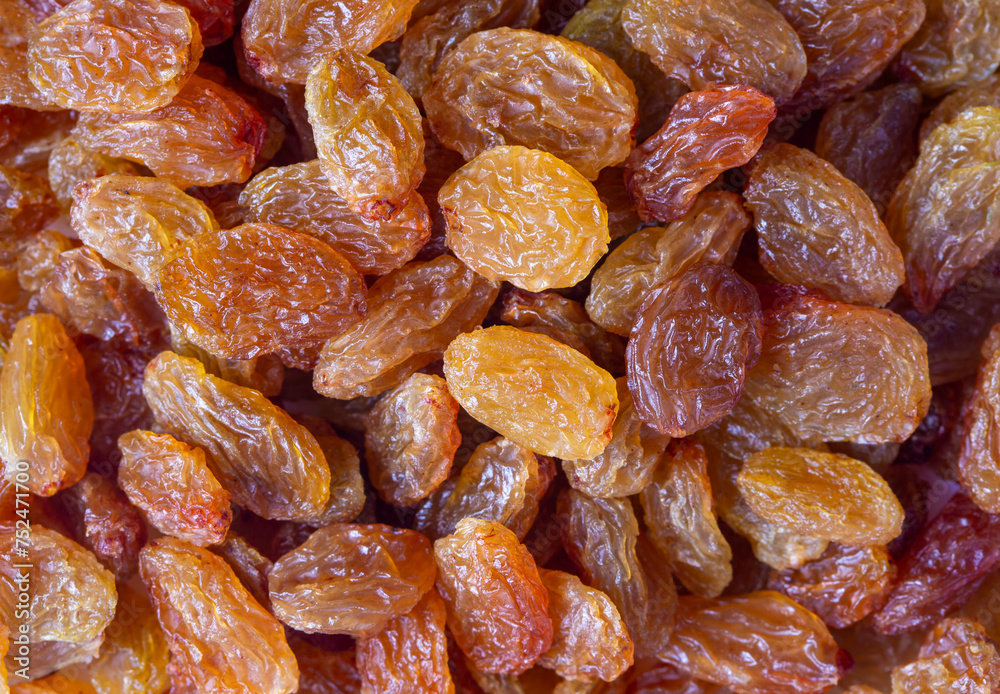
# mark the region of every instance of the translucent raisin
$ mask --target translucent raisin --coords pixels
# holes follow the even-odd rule
[[[46,180],[37,175],[5,166],[0,165],[0,198],[5,202],[0,210],[0,237],[10,234],[26,235],[40,230],[48,220],[56,216],[58,211],[56,200]]]
[[[306,522],[317,527],[322,527],[335,522],[344,522],[354,520],[361,513],[366,501],[364,485],[360,470],[360,459],[357,451],[351,443],[332,434],[317,434],[316,438],[330,468],[331,481],[329,501],[323,511],[317,516],[309,518]]]
[[[60,208],[64,214],[69,212],[73,201],[73,191],[76,185],[91,179],[113,174],[134,175],[139,172],[134,165],[124,160],[110,157],[88,150],[71,138],[66,138],[53,149],[49,157],[48,172],[49,181]]]
[[[927,635],[920,649],[918,660],[892,669],[893,693],[920,694],[947,694],[963,692],[993,692],[1000,684],[1000,657],[995,646],[988,638],[981,624],[969,618],[951,618],[940,621]]]
[[[951,122],[964,112],[973,108],[985,106],[1000,107],[1000,75],[994,74],[987,78],[959,88],[949,94],[939,102],[919,125],[919,138],[922,142],[939,126]]]
[[[7,104],[37,110],[50,111],[59,110],[60,107],[50,102],[29,79],[28,52],[31,39],[37,34],[36,19],[30,6],[22,0],[11,0],[0,5],[0,24],[3,28],[3,41],[0,45],[0,70],[3,74],[4,78],[0,87],[0,104]]]

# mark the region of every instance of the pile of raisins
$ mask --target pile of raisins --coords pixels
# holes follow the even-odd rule
[[[0,694],[991,694],[1000,682],[1000,0],[0,0],[0,656]]]

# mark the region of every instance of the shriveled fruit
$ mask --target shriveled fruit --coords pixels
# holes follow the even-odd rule
[[[361,682],[356,667],[356,656],[354,647],[343,651],[329,651],[317,647],[300,637],[294,637],[289,641],[300,667],[299,694],[356,694],[360,692]]]
[[[709,599],[687,596],[680,597],[677,613],[677,623],[671,639],[660,652],[659,657],[700,679],[722,684],[738,691],[784,694],[820,693],[835,684],[843,673],[844,663],[835,641],[818,617],[779,593],[763,591],[740,596]]]
[[[529,30],[515,30],[503,27],[470,35],[443,59],[422,99],[433,131],[445,145],[462,153],[468,161],[488,150],[503,145],[518,145],[543,150],[570,164],[589,180],[596,179],[602,168],[619,164],[627,157],[632,145],[637,106],[634,87],[629,79],[611,59],[583,44]]]
[[[58,213],[56,201],[47,181],[40,176],[5,166],[0,164],[0,197],[4,202],[0,212],[0,238],[14,233],[24,235],[40,230],[45,223]]]
[[[114,114],[91,112],[82,114],[70,135],[83,146],[106,155],[141,162],[159,177],[184,188],[194,185],[209,186],[227,182],[241,182],[250,178],[254,161],[264,144],[265,124],[258,112],[237,94],[210,80],[193,75],[170,103],[146,114]]]
[[[769,124],[776,116],[775,101],[753,88],[745,86],[710,87],[683,95],[671,110],[665,124],[630,154],[625,167],[625,184],[642,220],[649,222],[671,222],[691,211],[699,193],[714,179],[725,171],[746,164],[762,145]]]
[[[366,500],[364,484],[360,471],[360,460],[357,451],[351,443],[332,434],[317,433],[316,438],[330,468],[331,479],[330,498],[324,510],[317,516],[309,518],[306,522],[317,527],[323,527],[331,523],[351,521],[358,517],[364,507]]]
[[[310,633],[339,633],[359,637],[374,635],[393,619],[409,612],[434,585],[435,568],[430,542],[421,533],[382,525],[334,523],[314,532],[302,545],[281,557],[269,574],[269,591],[275,614],[290,627]]]
[[[65,108],[110,113],[133,113],[148,112],[167,105],[174,98],[198,65],[203,49],[200,33],[190,14],[177,4],[160,0],[75,0],[40,23],[28,51],[29,77],[46,99]]]
[[[405,205],[389,222],[373,222],[351,211],[346,202],[333,192],[318,159],[289,166],[267,169],[253,178],[240,195],[240,204],[246,207],[245,221],[278,225],[312,235],[326,243],[342,254],[363,274],[383,275],[411,260],[430,236],[431,222],[423,196],[413,193]]]
[[[757,157],[745,193],[747,204],[753,213],[760,246],[760,262],[768,272],[782,282],[819,288],[832,298],[849,303],[882,306],[890,300],[904,280],[903,257],[879,218],[878,211],[862,190],[833,167],[808,150],[782,143],[766,149]]]
[[[881,606],[891,589],[896,570],[884,546],[859,547],[831,544],[823,556],[800,567],[779,572],[772,571],[768,584],[769,589],[781,592],[816,614],[831,628],[844,628],[859,621]]]
[[[97,657],[105,636],[102,634],[95,638],[81,643],[61,641],[47,641],[33,644],[30,649],[30,662],[28,676],[42,682],[55,680],[59,689],[54,693],[45,691],[41,694],[68,694],[64,689],[68,686],[80,686],[69,682],[75,682],[59,674],[51,675],[51,680],[45,676],[73,665],[90,662]],[[8,653],[6,664],[8,671],[15,670],[16,662],[11,659],[12,653]],[[87,689],[84,682],[84,689],[76,694],[93,694],[92,689]],[[30,682],[18,686],[31,686]]]
[[[31,109],[49,111],[60,110],[59,106],[50,103],[31,81],[29,77],[28,54],[30,41],[37,32],[36,21],[29,5],[21,0],[12,0],[0,4],[0,25],[3,29],[2,42],[0,42],[0,70],[5,78],[0,83],[0,104],[8,104]]]
[[[642,422],[636,411],[632,395],[627,385],[627,378],[616,379],[616,389],[619,400],[619,410],[612,427],[611,439],[604,451],[591,459],[562,460],[562,467],[572,487],[593,497],[622,497],[637,494],[649,483],[658,460],[671,439]]]
[[[444,355],[444,370],[450,392],[474,418],[536,453],[567,459],[592,457],[601,453],[610,441],[619,402],[613,377],[578,352],[547,337],[503,325],[460,335],[452,341]]]
[[[172,0],[189,10],[192,18],[199,28],[203,44],[207,47],[218,45],[224,42],[233,36],[235,19],[234,0]]]
[[[631,0],[622,12],[622,24],[636,47],[650,55],[653,61],[668,76],[679,80],[699,91],[711,83],[749,85],[770,96],[779,104],[792,96],[802,83],[807,71],[807,59],[800,40],[788,22],[765,0],[716,0],[695,4],[680,0]]]
[[[411,611],[393,619],[379,633],[359,640],[357,654],[357,666],[361,681],[361,693],[402,694],[415,691],[438,692],[442,694],[451,694],[454,690],[448,666],[447,642],[445,632],[446,612],[445,603],[432,588]]]
[[[33,293],[41,289],[59,261],[61,253],[71,250],[75,247],[73,242],[60,232],[50,229],[45,229],[34,234],[20,245],[18,254],[14,264],[17,274],[17,280],[23,289]]]
[[[564,572],[541,569],[540,577],[548,593],[548,612],[553,624],[554,633],[552,645],[539,659],[539,665],[553,670],[563,677],[576,680],[589,680],[597,678],[610,682],[616,679],[631,666],[633,658],[633,645],[621,616],[609,597],[599,590],[585,586],[576,576]]]
[[[901,533],[904,517],[904,510],[885,480],[866,464],[846,456],[800,448],[771,447],[753,455],[745,461],[737,480],[740,491],[753,510],[766,520],[803,534],[853,546],[885,545]]]
[[[997,441],[1000,436],[1000,416],[998,398],[1000,394],[1000,345],[988,342],[1000,336],[1000,330],[993,328],[984,347],[987,358],[980,368],[972,394],[965,403],[960,427],[961,437],[961,447],[957,462],[957,467],[960,480],[978,506],[990,513],[1000,513],[1000,448]]]
[[[1000,50],[998,42],[1000,35],[1000,7],[988,0],[925,0],[926,19],[911,41],[904,45],[896,71],[915,83],[929,96],[941,96],[955,88],[982,80],[990,76],[1000,64]]]
[[[173,688],[184,692],[207,691],[265,691],[277,694],[289,694],[297,690],[299,673],[297,665],[280,623],[257,603],[222,559],[207,551],[174,538],[163,538],[152,542],[143,549],[140,562],[140,573],[157,612],[158,621],[166,634],[171,656],[168,668]]]
[[[625,336],[629,335],[640,307],[651,291],[699,262],[731,265],[734,260],[744,233],[752,227],[752,220],[743,207],[743,202],[739,195],[731,192],[711,191],[700,194],[690,212],[666,227],[654,227],[636,231],[610,253],[592,276],[591,287],[585,306],[592,320],[609,331]]]
[[[441,358],[446,347],[456,336],[481,324],[498,293],[498,284],[485,280],[452,256],[442,255],[428,261],[410,263],[378,280],[369,290],[365,317],[341,335],[330,340],[323,346],[313,377],[313,388],[322,395],[345,400],[360,396],[371,397],[397,386],[418,370]]]
[[[7,476],[15,472],[29,473],[24,484],[31,493],[48,496],[76,483],[84,474],[90,451],[89,441],[94,421],[93,401],[82,357],[58,319],[49,314],[38,314],[20,320],[15,327],[0,373],[0,458],[12,464]],[[23,463],[27,469],[19,469],[15,463]]]
[[[412,98],[380,62],[357,53],[344,52],[322,59],[311,71],[306,86],[306,103],[321,166],[333,190],[357,214],[371,220],[389,220],[402,210],[425,172],[423,156],[424,143],[420,114]]]
[[[143,392],[162,429],[184,442],[204,449],[209,467],[236,503],[266,518],[285,520],[306,520],[321,513],[330,499],[330,469],[315,438],[287,414],[256,391],[232,384],[207,374],[200,362],[166,351],[157,356],[147,367]]]
[[[919,138],[922,142],[939,126],[950,122],[969,109],[986,106],[1000,107],[1000,75],[994,74],[987,78],[959,88],[941,100],[919,125]]]
[[[273,562],[262,554],[242,537],[230,531],[222,543],[212,548],[213,552],[224,560],[230,567],[238,579],[260,605],[270,612],[271,608],[267,577],[273,567]]]
[[[886,225],[902,252],[906,265],[907,278],[905,289],[915,307],[925,313],[933,309],[943,294],[960,282],[966,274],[988,254],[1000,238],[1000,196],[996,195],[1000,187],[1000,108],[981,107],[966,111],[951,122],[939,127],[921,142],[919,159],[896,189],[886,214]]]
[[[308,235],[268,224],[245,224],[230,230],[205,232],[178,247],[175,258],[160,269],[156,297],[173,324],[180,329],[186,339],[218,356],[237,359],[253,358],[283,348],[294,348],[338,335],[364,315],[366,290],[363,279],[344,257],[328,245]]]
[[[693,440],[673,441],[654,470],[650,483],[643,488],[639,496],[649,536],[669,560],[670,569],[690,592],[701,597],[710,598],[719,596],[732,579],[732,550],[718,527],[707,466],[707,456],[702,446]]]
[[[309,0],[252,0],[242,23],[242,38],[247,60],[267,81],[276,84],[292,83],[305,84],[310,70],[322,57],[349,50],[364,55],[382,43],[396,38],[403,33],[417,0],[396,0],[384,3],[375,3],[364,0],[349,0],[340,3],[316,2]]]
[[[958,694],[962,692],[993,692],[1000,684],[1000,657],[994,644],[990,641],[981,624],[969,618],[949,618],[941,621],[927,634],[915,662],[892,668],[892,694]]]
[[[388,393],[378,402],[366,418],[365,453],[371,482],[386,502],[398,506],[411,506],[427,497],[448,477],[455,452],[461,442],[461,434],[456,423],[459,405],[448,391],[444,378],[427,374],[415,374]]]
[[[491,280],[506,280],[529,291],[571,286],[583,280],[606,250],[609,239],[607,212],[594,187],[568,164],[545,152],[518,146],[500,146],[481,154],[450,177],[439,192],[438,200],[447,223],[447,243],[454,253],[475,271]]]
[[[69,212],[73,201],[73,192],[76,185],[92,179],[114,174],[125,175],[133,175],[139,173],[134,165],[124,160],[110,157],[88,150],[71,138],[66,138],[53,149],[49,157],[48,172],[49,181],[60,208],[64,214]]]
[[[277,396],[281,392],[284,379],[284,366],[277,355],[264,355],[256,359],[239,360],[216,357],[207,351],[187,341],[174,328],[170,336],[170,348],[178,355],[196,359],[204,365],[207,373],[232,383],[259,391],[267,397]]]
[[[134,431],[121,436],[119,443],[123,458],[118,471],[118,484],[154,527],[164,533],[200,546],[222,543],[232,519],[229,494],[221,485],[209,469],[202,449],[186,445],[168,435],[158,435],[148,431]]]
[[[528,669],[553,643],[553,625],[548,613],[548,595],[533,558],[512,532],[497,523],[468,517],[460,522],[454,534],[434,542],[434,555],[438,569],[437,588],[448,607],[448,626],[459,646],[478,668],[489,673],[518,674]]]

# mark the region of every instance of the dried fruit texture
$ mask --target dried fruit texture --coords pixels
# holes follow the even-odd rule
[[[284,367],[277,355],[264,355],[258,358],[246,360],[219,358],[187,341],[175,331],[171,331],[170,348],[179,355],[196,359],[204,365],[207,373],[232,383],[259,391],[267,397],[273,397],[280,394],[284,380]]]
[[[647,535],[640,535],[636,545],[636,552],[648,589],[648,597],[643,634],[644,638],[638,640],[636,647],[637,657],[656,657],[659,645],[667,642],[673,629],[678,598],[678,594],[674,579],[669,567],[669,560],[650,539]]]
[[[85,182],[74,191],[71,219],[73,229],[86,244],[97,251],[108,261],[133,273],[151,290],[155,288],[160,268],[175,257],[182,243],[204,232],[219,231],[219,225],[207,206],[168,182],[155,178],[120,175],[109,175]]]
[[[38,314],[19,320],[13,333],[0,375],[0,459],[13,462],[26,462],[30,468],[30,476],[25,486],[34,494],[49,496],[81,479],[87,465],[90,449],[88,442],[94,422],[93,400],[86,376],[83,358],[56,317],[46,314]]]
[[[135,175],[139,172],[134,165],[124,160],[110,157],[88,150],[71,138],[66,138],[53,149],[49,158],[48,175],[49,181],[62,213],[69,214],[73,200],[73,189],[79,184],[88,180],[114,174],[125,175]]]
[[[126,692],[144,692],[150,694],[165,694],[170,688],[170,680],[167,671],[169,657],[167,640],[157,620],[155,611],[147,594],[123,584],[119,589],[119,597],[114,619],[108,627],[99,657],[80,668],[97,694],[122,694]]]
[[[35,523],[30,531],[30,563],[31,615],[29,621],[29,638],[32,644],[48,641],[87,642],[100,636],[114,616],[117,595],[113,574],[103,568],[93,554],[68,538]],[[15,531],[15,523],[0,523],[0,589],[13,599],[16,589],[14,579],[22,570],[13,568],[13,564],[24,563],[15,550],[23,546],[23,529]],[[3,605],[5,622],[12,625],[24,622],[12,612],[14,604]],[[15,538],[15,532],[22,533],[21,544]]]
[[[939,97],[957,88],[983,80],[990,76],[1000,64],[1000,50],[998,42],[1000,35],[1000,7],[987,0],[959,0],[955,2],[940,0],[925,0],[926,18],[914,37],[903,47],[896,70],[898,74],[915,83],[926,95]]]
[[[60,106],[50,103],[31,81],[29,77],[28,54],[30,41],[37,34],[36,19],[27,3],[20,0],[11,0],[0,5],[0,27],[3,27],[2,43],[0,43],[0,69],[5,77],[0,87],[0,104],[7,104],[42,111],[50,111],[59,110]]]
[[[505,326],[497,326],[457,336],[444,354],[444,370],[449,390],[458,402],[477,420],[536,453],[566,459],[589,458],[600,454],[610,442],[613,424],[618,408],[618,398],[613,378],[580,353],[548,337]]]
[[[47,181],[40,176],[0,165],[0,200],[4,201],[0,213],[0,238],[14,234],[23,236],[40,230],[47,221],[57,215],[56,201]]]
[[[754,217],[760,248],[759,259],[765,270],[780,281],[821,289],[832,298],[849,303],[882,306],[890,300],[904,280],[903,257],[879,217],[878,211],[861,188],[810,151],[782,143],[764,150],[757,158],[744,195]]]
[[[57,671],[76,664],[89,662],[98,656],[100,648],[104,640],[104,635],[102,634],[88,642],[78,643],[59,641],[45,641],[31,646],[31,663],[28,676],[37,680]],[[61,688],[55,694],[65,694],[66,679],[59,675],[52,675]],[[12,654],[8,653],[6,664],[8,671],[19,669],[19,665],[12,660]],[[85,689],[79,694],[92,694],[92,689]],[[29,682],[19,686],[30,686]]]
[[[20,684],[7,691],[17,694],[94,694],[95,689],[85,682],[69,678],[62,674],[56,673],[43,678]]]
[[[807,74],[807,59],[800,40],[788,22],[765,0],[712,0],[707,3],[692,4],[682,0],[659,2],[652,0],[631,0],[622,12],[622,24],[636,48],[650,55],[654,63],[668,76],[679,80],[692,89],[700,90],[713,83],[748,85],[770,96],[779,104],[793,96]]]
[[[640,419],[664,434],[679,438],[689,435],[717,421],[731,410],[740,396],[746,372],[756,362],[761,349],[761,304],[754,289],[734,271],[724,265],[696,264],[652,293],[643,303],[633,327],[627,350],[628,384]]]
[[[504,280],[532,292],[572,286],[583,280],[607,249],[610,240],[606,209],[593,185],[570,166],[548,153],[519,146],[501,146],[479,155],[453,175],[439,191],[438,201],[447,222],[447,246],[473,270],[491,280]]]
[[[654,470],[650,483],[643,488],[639,497],[650,538],[667,557],[670,569],[690,592],[701,597],[710,598],[719,596],[733,578],[732,551],[718,526],[708,471],[708,461],[703,446],[692,440],[673,441]]]
[[[167,351],[160,354],[147,367],[143,392],[161,427],[181,441],[205,449],[208,466],[236,503],[263,517],[278,520],[307,520],[321,513],[329,501],[331,479],[329,467],[315,438],[285,412],[256,391],[232,384],[207,374],[200,362]]]
[[[1000,513],[1000,401],[1000,346],[996,342],[1000,335],[1000,331],[995,326],[984,345],[984,352],[987,356],[978,373],[974,390],[964,405],[960,427],[961,447],[957,462],[959,479],[977,505],[989,513]]]
[[[205,546],[222,542],[232,519],[229,494],[219,483],[207,465],[204,451],[180,442],[168,435],[158,435],[148,431],[132,431],[118,439],[123,458],[118,470],[118,484],[154,527],[164,534],[173,536],[199,546]]]
[[[198,25],[204,47],[214,46],[224,42],[233,36],[235,20],[234,0],[172,0],[177,4],[187,8],[191,15],[192,20]]]
[[[378,61],[357,53],[345,52],[323,59],[311,71],[306,86],[306,105],[315,138],[320,164],[333,190],[356,214],[371,220],[389,220],[402,210],[425,172],[423,156],[424,143],[420,114],[412,98],[398,81]]]
[[[460,521],[468,517],[491,521],[504,525],[522,540],[538,511],[538,502],[548,485],[551,475],[546,477],[535,454],[525,448],[501,436],[478,446],[457,477],[444,483],[419,510],[415,522],[416,528],[434,540],[454,533]],[[526,527],[521,527],[523,513],[532,514]]]
[[[189,13],[177,4],[160,0],[74,0],[39,24],[28,50],[29,78],[47,100],[67,109],[121,114],[147,112],[168,105],[197,67],[203,51],[201,36]]]
[[[333,192],[318,159],[289,166],[268,169],[253,178],[240,195],[240,204],[246,207],[244,221],[272,224],[296,230],[314,236],[344,255],[363,274],[382,276],[411,260],[430,236],[431,223],[426,204],[420,194],[412,194],[406,204],[389,222],[373,222],[351,211],[346,202]]]
[[[13,333],[17,322],[23,318],[31,315],[35,311],[32,302],[33,294],[22,287],[18,281],[18,273],[12,269],[0,267],[0,336],[6,345]]]
[[[737,691],[785,694],[820,693],[836,683],[842,673],[843,664],[833,637],[818,617],[779,593],[763,591],[737,597],[707,599],[682,595],[678,604],[676,627],[670,641],[661,649],[659,657],[698,678],[725,685]]]
[[[744,497],[754,511],[766,520],[802,534],[852,546],[885,545],[902,533],[904,510],[885,480],[866,464],[843,455],[820,452],[804,448],[772,447],[748,457],[738,475],[737,484]]]
[[[322,513],[305,521],[313,526],[322,527],[331,523],[352,521],[360,515],[366,502],[364,483],[360,470],[360,459],[357,451],[352,444],[332,434],[316,434],[317,440],[330,468],[331,479],[330,498]]]
[[[793,435],[804,441],[852,441],[858,443],[879,443],[903,440],[911,434],[929,409],[930,387],[926,360],[926,346],[919,334],[897,314],[882,309],[854,306],[794,292],[764,312],[764,340],[760,359],[747,376],[743,396]]]
[[[156,610],[159,623],[166,635],[170,651],[168,670],[174,691],[185,692],[214,691],[291,693],[297,690],[299,674],[297,665],[280,623],[256,602],[224,561],[206,550],[173,538],[164,538],[150,543],[143,549],[140,560],[140,573]]]
[[[519,674],[530,668],[553,643],[553,624],[548,614],[548,595],[533,558],[512,532],[496,522],[467,517],[459,523],[454,534],[434,542],[434,555],[438,568],[437,589],[447,605],[448,627],[460,647],[478,669],[494,674]]]
[[[540,575],[549,597],[548,612],[553,624],[554,633],[552,645],[539,659],[539,665],[553,670],[563,677],[576,680],[592,680],[596,678],[609,682],[619,677],[633,664],[633,645],[621,616],[610,598],[599,590],[585,586],[576,576],[564,572],[541,569]]]
[[[80,482],[61,494],[58,501],[62,504],[74,538],[95,555],[105,567],[114,573],[117,580],[123,583],[137,571],[139,552],[146,542],[147,530],[140,514],[110,480],[94,472],[86,475]]]
[[[290,642],[300,668],[299,694],[359,694],[361,685],[359,674],[356,669],[354,648],[343,651],[329,651],[318,648],[301,638],[293,638]]]
[[[776,0],[773,4],[794,29],[802,44],[807,60],[808,71],[798,91],[783,107],[784,112],[798,114],[823,108],[859,92],[876,80],[903,46],[917,31],[925,17],[924,0],[897,0],[889,3],[878,0],[849,0],[845,2],[832,2],[828,0]]]
[[[576,349],[606,370],[613,373],[623,373],[625,365],[625,345],[621,338],[606,331],[591,321],[582,305],[553,292],[531,293],[514,287],[504,295],[501,319],[508,324],[526,331],[546,335]]]
[[[625,377],[616,380],[616,388],[619,400],[619,410],[612,427],[611,439],[604,451],[593,458],[562,461],[562,467],[571,486],[593,497],[604,498],[631,496],[638,493],[650,483],[657,462],[670,442],[670,438],[643,423],[639,417]]]
[[[14,265],[17,272],[17,279],[22,288],[28,292],[37,293],[45,284],[47,279],[59,261],[60,253],[74,249],[74,243],[60,232],[49,229],[45,229],[24,240],[20,245]]]
[[[213,552],[222,558],[230,567],[241,583],[261,606],[270,611],[271,607],[267,577],[273,566],[273,562],[263,555],[243,538],[230,531],[222,543],[212,548]]]
[[[923,141],[939,126],[951,122],[964,112],[973,108],[988,106],[1000,108],[1000,75],[994,74],[987,78],[959,88],[941,100],[920,124],[919,133],[919,140]]]
[[[467,37],[479,31],[504,26],[515,28],[533,27],[539,19],[539,0],[487,0],[471,4],[449,3],[414,22],[405,33],[400,44],[399,63],[396,74],[400,82],[415,99],[419,100],[431,82],[433,74],[446,54]]]
[[[369,290],[365,317],[341,335],[328,341],[323,348],[313,376],[313,388],[324,396],[346,400],[360,396],[371,397],[397,386],[418,370],[441,358],[446,347],[456,336],[481,324],[498,293],[498,284],[485,280],[452,256],[443,255],[426,262],[413,262],[379,279]]]
[[[745,86],[723,86],[694,91],[680,97],[663,126],[629,155],[625,169],[625,184],[640,217],[647,222],[671,222],[687,214],[695,204],[698,194],[724,171],[744,165],[757,153],[776,114],[775,101],[753,88]]]
[[[276,84],[292,83],[305,84],[310,71],[321,59],[339,52],[352,51],[365,55],[384,42],[397,38],[403,33],[417,0],[402,0],[386,3],[373,3],[362,0],[349,0],[339,3],[317,2],[310,0],[252,0],[242,23],[242,39],[247,62],[269,82]]]
[[[56,145],[68,136],[77,119],[77,112],[61,110],[50,112],[24,110],[32,116],[26,119],[18,132],[17,138],[6,146],[0,149],[0,164],[24,171],[41,174],[45,173],[51,151]],[[15,5],[15,3],[5,3],[4,8]]]
[[[968,618],[953,618],[940,621],[926,637],[920,649],[918,660],[909,664],[892,668],[892,694],[957,694],[965,692],[993,692],[1000,684],[1000,657],[994,644],[990,641],[981,624]]]
[[[952,497],[934,518],[922,530],[908,551],[898,562],[898,577],[887,602],[875,615],[874,628],[882,634],[894,634],[926,628],[965,603],[990,573],[1000,566],[1000,517],[987,514],[976,506],[966,495],[959,493]]]
[[[112,266],[106,266],[101,257],[91,248],[83,247],[61,253],[58,261],[40,289],[38,295],[41,306],[54,315],[74,334],[86,334],[103,340],[136,347],[147,344],[166,332],[164,317],[153,296],[133,274]]]
[[[254,162],[264,143],[265,123],[257,111],[237,94],[212,81],[193,75],[173,100],[167,105],[145,114],[112,114],[91,112],[81,114],[71,136],[86,148],[111,156],[140,162],[160,177],[182,188],[246,181],[251,175]]]
[[[445,634],[446,612],[445,604],[432,588],[410,612],[393,619],[378,634],[359,640],[357,648],[357,667],[361,680],[361,693],[403,694],[416,691],[435,692],[441,694],[452,694],[455,690],[448,667],[447,639]]]
[[[160,269],[156,297],[173,325],[191,342],[217,356],[234,359],[250,359],[284,348],[295,348],[336,336],[365,315],[365,282],[348,260],[328,245],[308,235],[268,224],[245,224],[232,230],[203,232],[177,249],[176,257]]]
[[[920,122],[921,106],[921,94],[917,88],[909,84],[897,83],[876,91],[861,93],[851,100],[835,104],[828,109],[821,120],[815,147],[816,154],[832,164],[843,175],[861,187],[881,214],[885,211],[896,187],[916,157],[915,131]]]
[[[921,143],[919,159],[896,189],[886,214],[886,225],[902,252],[906,264],[907,280],[904,288],[916,308],[925,313],[932,311],[944,293],[959,283],[991,250],[1000,238],[1000,205],[997,194],[1000,180],[1000,108],[982,107],[966,111],[951,122],[939,127]]]
[[[740,196],[732,192],[710,191],[700,195],[691,211],[666,227],[654,227],[635,232],[610,253],[593,275],[586,305],[587,312],[595,323],[616,334],[628,336],[640,307],[652,290],[699,262],[731,265],[736,256],[743,235],[752,225],[752,220],[744,208]]]
[[[607,207],[609,234],[612,240],[621,238],[633,233],[643,226],[642,221],[633,207],[625,185],[623,167],[609,167],[602,170],[597,179],[593,182],[601,201]]]
[[[381,398],[366,418],[365,453],[370,479],[384,501],[397,506],[412,506],[426,498],[448,477],[456,450],[461,443],[461,434],[457,426],[458,404],[448,391],[445,381],[438,376],[417,373]]]
[[[423,104],[432,128],[443,144],[462,153],[467,160],[500,145],[517,145],[544,150],[571,165],[590,181],[596,179],[601,169],[623,162],[634,144],[633,130],[637,121],[637,101],[633,84],[615,62],[587,45],[529,30],[498,28],[470,35],[443,59],[429,88],[423,93]]]
[[[281,557],[269,574],[269,593],[275,613],[287,626],[309,633],[338,633],[361,637],[374,635],[396,618],[411,611],[433,586],[436,571],[430,542],[418,532],[381,525],[334,523],[314,532],[302,545]]]

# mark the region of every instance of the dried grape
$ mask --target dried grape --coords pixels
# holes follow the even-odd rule
[[[1000,659],[995,646],[988,638],[981,624],[968,618],[951,618],[940,621],[926,636],[916,661],[892,669],[893,694],[958,694],[962,692],[993,692],[1000,684]]]

